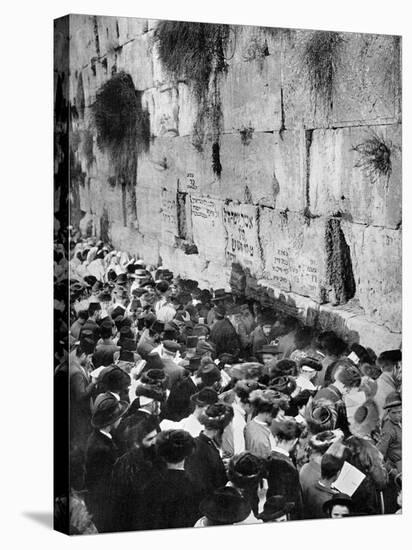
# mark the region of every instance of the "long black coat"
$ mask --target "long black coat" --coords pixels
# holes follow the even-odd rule
[[[240,342],[239,337],[234,327],[230,321],[226,318],[221,320],[216,321],[211,328],[210,341],[214,343],[216,347],[216,354],[218,357],[223,353],[229,353],[235,356],[238,356],[240,351]]]
[[[103,434],[99,430],[94,430],[88,440],[86,452],[86,468],[85,485],[87,490],[87,494],[85,499],[88,510],[92,514],[94,523],[99,532],[104,532],[110,530],[108,518],[110,514],[109,497],[110,499],[110,488],[113,466],[118,457],[118,453],[117,448],[112,439]]]
[[[185,469],[191,479],[195,485],[199,504],[205,496],[210,494],[216,489],[225,486],[227,482],[227,477],[224,465],[218,450],[213,441],[201,432],[199,436],[195,438],[195,450],[186,460]]]
[[[281,495],[285,497],[288,502],[295,502],[295,507],[291,514],[291,519],[302,519],[303,515],[302,492],[299,479],[299,474],[291,459],[280,453],[273,451],[266,462],[266,475],[268,483],[268,488],[266,498],[276,495]]]
[[[171,470],[167,469],[162,475],[154,476],[144,492],[144,502],[142,510],[143,516],[143,529],[150,529],[177,528],[184,527],[192,527],[201,516],[199,511],[196,490],[194,485],[185,471],[181,470]]]
[[[150,450],[135,448],[126,453],[117,460],[113,469],[111,488],[111,500],[110,504],[111,508],[110,518],[112,531],[129,531],[143,529],[145,528],[145,515],[143,495],[149,485],[155,477],[159,477],[161,471],[165,470],[165,465],[152,454]]]

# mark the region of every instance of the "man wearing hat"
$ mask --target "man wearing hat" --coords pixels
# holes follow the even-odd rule
[[[264,344],[258,351],[258,356],[261,357],[263,363],[267,368],[269,367],[273,368],[276,364],[277,361],[281,355],[276,344]]]
[[[100,318],[101,314],[101,306],[99,302],[93,302],[89,304],[88,313],[88,319],[84,324],[80,332],[80,339],[85,331],[91,331],[93,340],[96,345],[101,336],[100,327],[97,323]]]
[[[176,342],[169,340],[165,340],[162,344],[161,360],[164,366],[163,367],[164,371],[168,378],[167,385],[167,389],[171,389],[174,384],[185,376],[185,369],[175,361],[176,355],[181,349],[181,346]]]
[[[216,320],[211,328],[210,341],[215,345],[217,357],[218,356],[224,353],[229,353],[237,357],[240,351],[240,345],[239,338],[235,329],[231,322],[226,316],[226,310],[224,304],[219,304],[214,306]]]
[[[289,521],[291,511],[295,508],[295,503],[287,501],[284,496],[280,495],[274,495],[269,498],[265,502],[263,510],[257,517],[266,523],[271,522],[282,522]]]
[[[200,511],[203,515],[194,526],[196,527],[203,527],[217,525],[230,525],[243,523],[250,514],[251,508],[249,502],[233,487],[226,486],[215,490],[212,494],[206,497],[200,504]],[[259,523],[255,519],[254,523]]]
[[[251,343],[252,353],[254,357],[259,357],[259,354],[264,353],[262,350],[263,347],[271,344],[275,339],[275,335],[273,329],[275,321],[275,317],[274,313],[270,310],[263,310],[261,320],[259,324],[251,333],[250,339]]]
[[[253,454],[246,451],[238,454],[231,458],[229,463],[228,474],[229,481],[227,485],[234,487],[239,491],[242,496],[248,500],[252,509],[250,517],[245,520],[245,523],[255,523],[258,516],[259,508],[258,488],[264,472],[264,462]]]
[[[168,282],[163,280],[156,284],[156,289],[159,295],[159,299],[155,305],[155,312],[157,319],[162,321],[165,323],[172,321],[176,314],[176,310],[170,301],[170,286]]]
[[[112,320],[108,319],[103,321],[100,328],[101,332],[101,343],[96,346],[93,356],[93,364],[95,368],[102,366],[108,366],[116,362],[120,355],[121,347],[115,344],[112,338],[113,334],[113,325]]]
[[[198,509],[198,501],[195,486],[185,468],[185,463],[193,452],[195,444],[191,435],[183,430],[164,430],[157,436],[155,445],[158,456],[164,460],[166,469],[159,475],[154,477],[144,492],[144,508],[142,512],[145,529],[154,529],[192,527],[200,516]]]
[[[317,373],[322,370],[322,366],[320,362],[313,358],[309,357],[305,357],[299,361],[298,368],[299,366],[299,374],[296,380],[297,391],[308,390],[313,392],[317,390],[317,386],[314,385],[313,381],[315,380]]]
[[[384,408],[387,414],[383,424],[377,447],[382,454],[389,474],[389,483],[384,492],[385,504],[385,513],[394,513],[397,508],[397,489],[395,483],[395,479],[397,475],[402,473],[402,407],[401,394],[398,392],[392,392],[387,396]]]
[[[127,402],[121,401],[110,393],[103,393],[96,398],[91,422],[94,429],[88,440],[86,452],[86,476],[85,483],[87,490],[86,504],[92,516],[98,532],[104,532],[110,529],[109,516],[110,511],[108,506],[110,486],[113,466],[119,454],[111,433],[119,424],[121,419],[127,411],[129,406]]]

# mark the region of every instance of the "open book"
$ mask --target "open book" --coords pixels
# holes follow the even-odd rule
[[[347,462],[344,462],[344,464],[339,475],[337,479],[333,485],[333,489],[334,488],[341,492],[346,494],[351,497],[355,492],[362,482],[365,477],[363,473],[353,466]]]

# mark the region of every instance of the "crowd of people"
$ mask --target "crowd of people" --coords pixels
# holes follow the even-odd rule
[[[401,349],[387,350],[377,355],[357,342],[351,345],[332,331],[320,332],[285,314],[220,289],[200,289],[196,281],[184,279],[164,268],[152,267],[124,252],[119,252],[100,241],[73,236],[68,244],[69,258],[63,246],[55,244],[55,388],[64,378],[69,380],[70,472],[70,494],[56,495],[55,524],[69,517],[71,534],[117,531],[269,522],[395,513],[401,511],[402,455]]]

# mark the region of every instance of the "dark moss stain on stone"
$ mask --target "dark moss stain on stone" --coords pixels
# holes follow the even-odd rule
[[[353,272],[350,250],[341,227],[341,220],[335,217],[328,220],[326,226],[325,240],[327,259],[326,278],[327,282],[334,291],[336,304],[343,304],[355,296],[356,290],[356,285]]]
[[[212,168],[214,173],[220,178],[222,170],[222,166],[220,160],[220,147],[219,143],[215,142],[212,146]]]

